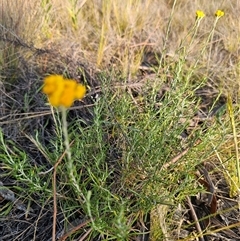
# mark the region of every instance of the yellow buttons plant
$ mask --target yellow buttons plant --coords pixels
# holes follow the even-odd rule
[[[50,104],[55,107],[59,107],[62,106],[68,108],[72,105],[74,101],[78,99],[82,99],[85,95],[86,91],[86,87],[84,85],[78,84],[75,80],[69,79],[64,79],[62,75],[50,75],[44,79],[43,93],[45,93],[48,97]]]
[[[68,172],[70,181],[74,187],[74,190],[79,198],[83,198],[81,189],[78,182],[76,178],[76,172],[73,159],[72,160],[68,133],[67,124],[67,108],[71,107],[75,100],[81,99],[85,96],[86,92],[86,87],[83,85],[72,79],[66,79],[61,75],[49,75],[44,80],[43,90],[42,88],[43,93],[47,95],[49,102],[52,107],[56,107],[61,111],[62,119],[62,130],[64,138],[65,151],[66,153],[68,162],[67,163]],[[51,107],[53,116],[55,113]]]
[[[215,16],[219,18],[223,16],[224,16],[225,12],[224,14],[224,11],[220,10],[218,10],[215,12]]]
[[[205,17],[205,15],[203,11],[199,10],[197,10],[196,13],[196,17],[197,19],[201,19],[201,18]]]

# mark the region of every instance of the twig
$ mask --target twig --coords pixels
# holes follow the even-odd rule
[[[20,113],[14,114],[12,113],[4,116],[0,118],[0,125],[13,123],[17,123],[21,121],[27,120],[28,119],[39,118],[41,116],[45,116],[50,115],[53,113],[49,110],[45,111],[37,112],[31,112],[22,114]],[[83,109],[85,108],[94,106],[96,104],[88,104],[90,105],[78,106],[77,106],[69,108],[69,110],[76,110]],[[19,118],[15,118],[13,117],[18,117],[19,115]],[[10,117],[14,119],[10,120]],[[6,121],[3,120],[7,119],[6,120]],[[21,117],[22,116],[24,117]]]
[[[187,148],[182,151],[182,152],[178,154],[170,161],[169,162],[164,164],[163,167],[164,168],[168,168],[169,166],[174,164],[189,151],[190,147],[187,147]],[[202,142],[200,140],[199,141],[198,139],[194,146],[194,147]]]
[[[210,205],[210,208],[213,200],[213,199],[215,191],[215,187],[208,173],[208,171],[204,168],[206,167],[200,166],[198,168],[199,172],[203,175],[206,181],[207,185],[207,187],[206,187],[208,190],[209,191],[208,196],[208,203],[207,203],[209,207]]]
[[[67,150],[64,151],[64,152],[55,164],[53,168],[54,169],[53,174],[53,203],[54,207],[53,218],[53,223],[52,236],[52,240],[54,241],[56,236],[56,226],[57,210],[57,204],[56,187],[56,179],[57,167],[62,160],[66,154]],[[72,145],[74,141],[73,140],[70,144],[70,146]]]
[[[202,234],[202,230],[200,224],[198,220],[198,218],[194,209],[191,202],[190,198],[187,195],[187,200],[191,213],[191,215],[195,223],[196,228],[199,234],[199,240],[201,241],[205,241],[205,240]]]
[[[15,44],[17,46],[22,46],[22,47],[30,49],[32,51],[36,51],[38,53],[48,53],[51,51],[47,49],[40,49],[33,46],[29,45],[26,43],[12,31],[8,29],[4,26],[1,24],[0,23],[0,28],[1,28],[12,35],[15,39],[9,39],[6,37],[1,37],[2,42],[3,41],[5,41]]]
[[[92,230],[92,228],[91,228],[78,240],[80,241],[84,241],[84,240]]]
[[[61,237],[60,237],[59,241],[64,241],[73,233],[83,227],[89,223],[90,223],[90,220],[88,220],[84,222],[73,228],[64,235]]]

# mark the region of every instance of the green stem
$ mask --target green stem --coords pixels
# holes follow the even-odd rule
[[[73,160],[71,155],[71,151],[69,141],[67,119],[67,110],[65,107],[61,107],[62,113],[62,126],[64,138],[64,144],[66,149],[66,153],[68,162],[67,164],[70,180],[78,196],[79,196],[79,193],[81,197],[81,201],[84,201],[85,199],[76,179],[74,173],[74,169]]]
[[[67,111],[65,107],[61,107],[62,111],[62,125],[64,126],[62,126],[64,138],[64,143],[66,150],[67,157],[69,165],[72,167],[73,163],[72,162],[70,146],[69,141],[67,126]]]
[[[236,166],[237,172],[238,184],[237,182],[238,194],[239,192],[240,175],[240,167],[239,160],[238,143],[237,134],[236,129],[234,117],[234,112],[233,108],[232,99],[230,95],[231,94],[228,94],[227,103],[229,115],[232,128],[233,136],[234,140],[234,144],[236,156]]]

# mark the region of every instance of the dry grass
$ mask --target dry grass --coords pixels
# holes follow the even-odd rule
[[[212,45],[211,60],[207,62],[209,55],[204,55],[199,66],[203,67],[214,68],[214,75],[218,77],[227,75],[230,67],[234,67],[238,57],[239,47],[239,33],[240,29],[239,18],[240,5],[238,0],[233,2],[229,0],[221,1],[191,1],[191,3],[176,1],[175,9],[170,20],[172,8],[175,1],[164,1],[160,4],[155,0],[141,1],[137,0],[133,1],[126,0],[109,3],[108,1],[65,1],[47,0],[27,2],[23,0],[15,1],[1,1],[2,10],[1,17],[4,27],[28,43],[38,48],[56,48],[64,53],[73,52],[73,58],[79,54],[92,63],[106,68],[119,67],[126,73],[130,69],[134,74],[141,63],[141,56],[144,50],[150,49],[154,51],[173,55],[177,58],[176,54],[182,44],[189,50],[188,58],[190,62],[198,55],[203,43],[205,43],[214,21],[214,14],[217,9],[223,9],[227,15],[219,21],[214,37],[210,43]],[[187,35],[194,23],[196,9],[202,9],[207,15],[202,22],[198,33],[192,44],[188,46],[190,39],[186,38],[184,43],[180,43]],[[168,35],[168,39],[166,39],[167,24],[171,20],[171,24]],[[226,80],[228,82],[237,77],[236,69],[231,78]],[[226,69],[225,63],[233,65]],[[13,35],[9,32],[8,36]]]

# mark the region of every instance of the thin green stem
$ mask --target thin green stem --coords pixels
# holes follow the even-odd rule
[[[62,113],[62,126],[64,138],[64,144],[66,149],[66,153],[68,162],[67,164],[69,175],[70,180],[72,184],[75,188],[75,190],[78,196],[80,195],[82,201],[86,200],[85,199],[83,194],[75,177],[74,172],[74,168],[73,161],[72,157],[71,152],[69,141],[68,131],[67,116],[67,110],[65,107],[61,107]]]
[[[67,111],[65,107],[61,107],[62,111],[62,125],[64,126],[62,126],[64,138],[64,143],[66,150],[66,152],[68,160],[68,166],[71,167],[71,171],[72,169],[72,165],[73,165],[71,156],[71,152],[69,142],[68,132],[67,127],[68,127],[67,122]]]
[[[238,186],[240,183],[240,168],[239,159],[238,144],[236,128],[235,123],[234,117],[234,113],[233,109],[232,100],[230,95],[228,95],[228,98],[227,103],[229,115],[232,128],[233,136],[234,140],[234,144],[236,156],[236,165],[238,181]],[[239,191],[239,187],[237,187],[238,189]]]
[[[174,14],[177,1],[178,0],[174,0],[172,7],[171,13],[169,19],[167,26],[166,32],[165,35],[166,36],[164,40],[163,47],[162,55],[159,61],[159,66],[160,66],[157,72],[159,74],[162,64],[163,60],[165,57],[166,53],[166,49],[167,45],[170,32],[171,24],[172,24],[173,16]]]
[[[214,33],[217,23],[219,19],[220,18],[216,18],[214,23],[213,26],[211,33],[209,36],[209,37],[208,41],[210,42],[210,46],[208,58],[208,62],[207,66],[208,70],[207,73],[209,70],[210,62],[212,50],[213,39]]]
[[[216,18],[216,19],[211,30],[205,43],[200,53],[195,62],[190,69],[190,71],[187,75],[187,81],[192,75],[192,74],[198,65],[198,64],[200,60],[201,56],[203,56],[203,55],[206,50],[209,43],[210,43],[210,46],[212,43],[213,37],[217,22],[219,18]],[[207,73],[209,70],[209,65],[211,54],[211,46],[210,47],[208,58],[208,60]]]
[[[198,31],[200,24],[200,23],[202,19],[203,18],[197,18],[193,27],[192,32],[193,30],[193,36],[192,34],[191,40],[189,44],[189,46],[192,46],[194,40]]]

